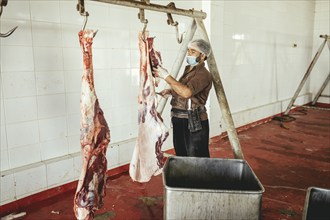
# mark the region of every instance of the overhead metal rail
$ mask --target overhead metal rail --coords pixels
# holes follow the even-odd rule
[[[144,23],[144,32],[148,22],[144,15],[144,9],[166,13],[168,16],[169,20],[171,20],[170,14],[174,14],[193,18],[189,28],[182,42],[177,58],[171,70],[172,77],[176,78],[181,67],[184,61],[184,57],[186,56],[189,42],[193,37],[198,27],[202,38],[206,41],[210,43],[208,35],[203,22],[207,15],[205,12],[199,11],[192,9],[188,10],[176,8],[174,3],[171,3],[166,6],[153,4],[148,0],[134,1],[136,0],[93,0],[91,1],[117,5],[134,8],[138,8],[139,12],[138,16],[141,22]],[[244,159],[243,153],[239,141],[225,93],[224,88],[222,84],[213,51],[211,48],[211,54],[208,58],[207,62],[210,72],[213,77],[213,83],[220,108],[226,127],[229,139],[233,152],[235,158],[240,159]],[[77,10],[79,11],[81,15],[88,16],[88,12],[86,15],[83,2],[85,0],[78,0]],[[158,106],[157,111],[161,114],[166,106],[167,99],[161,99]],[[169,21],[167,22],[170,24],[173,22]]]
[[[207,15],[206,13],[201,11],[197,11],[193,9],[187,10],[173,7],[169,6],[165,6],[156,4],[150,3],[150,1],[144,1],[124,0],[91,0],[93,1],[112,4],[117,5],[134,8],[152,10],[150,11],[155,11],[173,14],[179,15],[196,18],[200,18],[204,19],[208,16]]]

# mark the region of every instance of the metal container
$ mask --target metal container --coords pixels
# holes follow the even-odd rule
[[[330,190],[328,189],[319,188],[315,187],[309,187],[307,191],[303,213],[303,220],[310,220],[314,219],[323,220],[329,220],[330,218]]]
[[[222,219],[249,220],[260,218],[260,212],[262,195],[264,188],[250,167],[245,160],[235,159],[206,158],[186,157],[174,157],[168,158],[163,170],[164,198],[164,219],[214,219],[218,220]]]

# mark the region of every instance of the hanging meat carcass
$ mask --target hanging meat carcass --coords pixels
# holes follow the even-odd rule
[[[106,189],[106,175],[107,167],[106,152],[110,139],[110,131],[99,104],[94,85],[92,54],[92,45],[94,32],[89,30],[79,32],[79,39],[83,54],[84,69],[82,78],[81,97],[80,103],[81,115],[80,130],[81,134],[80,138],[82,157],[83,155],[83,165],[74,199],[74,212],[77,219],[82,219],[86,220],[93,219],[94,215],[94,211],[102,207]]]
[[[169,133],[160,115],[156,110],[157,104],[157,99],[155,91],[155,79],[152,74],[152,69],[161,63],[160,57],[160,53],[155,51],[153,48],[153,42],[154,38],[147,38],[147,32],[144,36],[141,32],[139,35],[140,63],[140,86],[138,100],[138,121],[139,125],[138,130],[138,135],[130,166],[129,172],[132,179],[139,182],[148,182],[153,175],[157,175],[161,173],[164,163],[161,148]]]

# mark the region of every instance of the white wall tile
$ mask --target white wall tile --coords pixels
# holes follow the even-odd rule
[[[130,50],[126,49],[113,49],[107,54],[108,58],[108,61],[111,68],[129,69],[130,67]]]
[[[40,153],[40,149],[39,144],[31,144],[33,145],[29,145],[21,146],[9,149],[9,153],[10,167],[13,168],[19,167],[30,164],[38,162],[42,161],[41,160]]]
[[[328,1],[316,0],[315,3],[314,29],[313,32],[313,57],[324,39],[319,37],[320,34],[329,34],[330,29],[330,25],[329,21],[330,17],[330,2]],[[314,97],[321,87],[328,74],[325,70],[329,68],[329,49],[328,51],[326,45],[313,69],[312,73],[310,77],[310,89],[312,92]],[[330,99],[325,97],[320,97],[317,102],[324,103],[330,103]],[[330,95],[330,90],[329,88],[330,84],[328,84],[322,93],[322,95]]]
[[[60,17],[61,23],[68,24],[75,24],[80,25],[81,28],[83,23],[84,19],[83,16],[80,16],[79,12],[72,9],[76,9],[77,2],[73,1],[60,0]]]
[[[59,184],[63,184],[74,180],[74,175],[73,158],[69,158],[67,159],[47,164],[47,176],[48,188],[51,188]]]
[[[61,71],[51,71],[49,72],[36,72],[36,78],[37,94],[40,95],[55,94],[60,93],[64,93],[65,91],[64,73]]]
[[[119,148],[122,146],[114,145],[113,146],[109,146],[107,149],[106,157],[107,159],[107,168],[110,169],[116,167],[119,163]]]
[[[38,105],[38,117],[41,118],[47,118],[57,116],[65,115],[65,110],[66,112],[65,105],[66,101],[65,100],[65,95],[63,94],[58,94],[56,95],[49,95],[39,96],[37,97]]]
[[[68,136],[69,152],[70,154],[80,152],[81,150],[80,139],[80,135],[71,135],[73,136]]]
[[[76,70],[74,71],[64,71],[65,79],[65,89],[67,93],[80,93],[81,89],[82,79],[82,70]]]
[[[41,157],[42,161],[46,160],[57,157],[58,157],[69,154],[68,153],[68,145],[67,138],[63,137],[65,138],[61,138],[49,141],[43,142],[40,143]]]
[[[107,49],[99,49],[95,48],[97,49],[93,49],[93,64],[94,70],[97,69],[105,69],[110,67],[111,60],[116,56],[114,56],[111,55],[111,50]],[[125,59],[124,56],[123,59]]]
[[[70,93],[66,95],[66,99],[67,111],[68,114],[80,114],[80,92],[78,93]]]
[[[111,85],[111,73],[112,71],[108,69],[105,70],[101,69],[95,69],[94,72],[94,82],[95,88],[97,91],[102,90],[110,89]]]
[[[80,116],[81,118],[80,114],[70,114],[72,115],[68,115],[67,119],[68,129],[68,135],[76,135],[80,134]]]
[[[4,97],[7,98],[21,97],[28,96],[32,96],[36,95],[36,91],[35,78],[34,72],[2,72],[1,75],[3,82]]]
[[[126,8],[123,10],[122,6],[111,6],[109,9],[109,13],[107,19],[108,22],[110,27],[116,29],[125,29],[129,28],[130,29],[134,28],[134,30],[139,29],[137,30],[142,30],[143,26],[143,24],[138,20],[137,15],[138,12],[132,8]]]
[[[120,145],[119,150],[119,163],[120,165],[125,164],[130,162],[132,157],[134,148],[135,146],[135,141],[131,142],[130,142]]]
[[[26,196],[27,195],[41,191],[46,189],[47,185],[46,174],[46,167],[43,165],[37,167],[31,168],[21,171],[16,172],[14,175],[16,187],[15,186],[17,199],[19,199]]]
[[[62,34],[61,25],[59,24],[50,23],[46,22],[32,22],[33,38],[33,42],[34,46],[55,46],[57,47],[62,46]]]
[[[62,22],[62,39],[63,47],[69,47],[80,48],[79,39],[78,34],[81,29],[82,25],[82,24],[77,25],[79,24],[74,25],[70,24],[63,24]]]
[[[59,23],[60,21],[59,2],[57,1],[30,1],[31,12],[31,16],[32,20],[41,21],[46,21]]]
[[[8,170],[10,167],[9,163],[8,150],[1,147],[0,156],[1,161],[0,162],[0,169],[1,171]]]
[[[6,123],[13,123],[26,121],[35,120],[37,119],[37,107],[36,98],[37,97],[34,96],[30,97],[18,98],[10,99],[6,99],[4,100],[6,116]]]
[[[67,128],[66,121],[66,117],[56,117],[58,118],[54,118],[39,120],[40,136],[40,141],[42,142],[56,139],[65,137],[67,134]]]
[[[32,47],[22,46],[1,46],[1,54],[5,54],[5,56],[1,56],[1,70],[2,72],[15,71],[33,71],[34,69],[33,51]]]
[[[139,69],[140,65],[140,57],[139,52],[140,54],[139,50],[135,49],[133,50],[131,50],[131,58],[130,56],[131,62],[131,66],[132,70],[133,68],[135,69]],[[163,61],[164,59],[164,53],[161,53],[162,59]],[[165,67],[170,68],[168,67],[164,65],[163,64],[164,69]]]
[[[82,167],[82,157],[81,155],[77,155],[79,156],[75,156],[73,159],[74,167],[74,179],[78,179],[80,175]]]
[[[2,150],[6,150],[7,148],[7,142],[6,131],[6,127],[3,125],[1,125],[0,128],[1,141],[0,139],[1,148],[0,149]]]
[[[93,25],[94,32],[96,30],[98,30],[97,34],[94,38],[93,40],[93,44],[92,48],[95,49],[108,49],[110,45],[109,44],[109,30],[105,28],[98,29],[98,27],[95,27],[95,29]]]
[[[35,65],[35,70],[38,71],[48,71],[63,70],[63,58],[62,49],[58,48],[42,47],[34,47]]]
[[[112,126],[110,123],[111,129],[111,142],[114,143],[132,138],[137,137],[138,122],[135,123],[127,124],[123,124],[119,126]]]
[[[130,41],[130,32],[127,30],[110,30],[107,37],[107,45],[111,48],[124,48],[129,49],[131,48]],[[95,40],[96,42],[98,41],[96,40]],[[137,44],[137,41],[136,42]]]
[[[100,4],[93,2],[86,2],[86,6],[85,4],[86,9],[86,11],[88,7],[88,11],[90,15],[100,15],[98,16],[90,16],[86,27],[89,28],[93,27],[94,26],[101,26],[105,27],[109,26],[109,24],[108,19],[104,19],[108,14],[109,9],[110,5],[106,4]]]
[[[1,202],[0,205],[2,205],[6,202],[9,201],[9,202],[14,200],[15,198],[15,186],[14,175],[12,174],[10,175],[4,175],[6,176],[1,175],[0,192],[1,192],[0,201]]]
[[[63,48],[64,67],[64,70],[82,70],[83,65],[83,61],[82,52],[80,48]]]
[[[30,18],[30,5],[28,1],[10,1],[7,5],[3,10],[3,12],[1,16],[1,19],[10,19],[25,20],[29,20]]]
[[[11,124],[6,125],[7,137],[8,146],[9,148],[14,147],[35,144],[39,142],[39,132],[38,125],[37,121],[29,121],[31,122],[26,122]]]
[[[112,108],[111,110],[110,119],[109,119],[111,122],[111,126],[119,126],[123,124],[136,123],[137,123],[137,117],[132,117],[132,115],[136,115],[138,114],[138,110],[136,109],[124,107],[118,107],[116,108]],[[124,116],[126,117],[123,117]]]
[[[4,105],[4,100],[2,99],[0,99],[0,125],[4,125],[5,124],[5,120]]]

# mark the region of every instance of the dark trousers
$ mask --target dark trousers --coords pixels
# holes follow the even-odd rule
[[[188,129],[188,119],[172,117],[173,133],[173,142],[175,150],[177,156],[181,156],[204,157],[210,157],[209,150],[209,124],[208,120],[202,121],[202,130],[195,132],[190,132]]]

